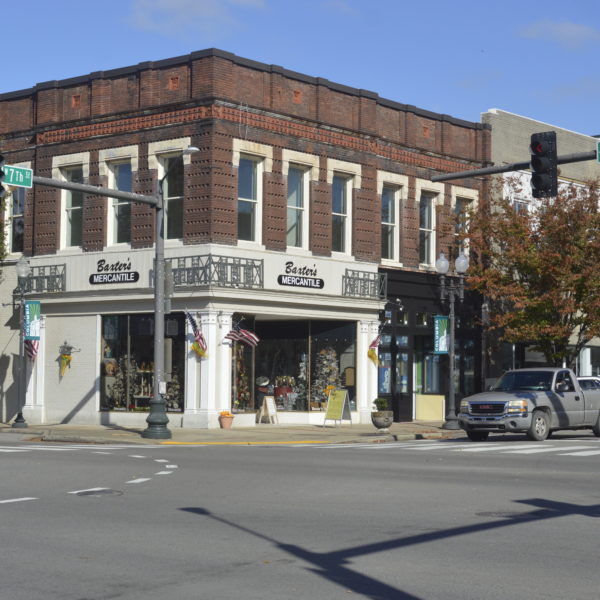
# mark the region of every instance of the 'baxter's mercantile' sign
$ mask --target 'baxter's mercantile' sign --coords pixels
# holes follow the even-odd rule
[[[277,281],[279,285],[297,287],[323,289],[325,284],[323,279],[317,277],[317,269],[315,264],[313,267],[299,266],[295,266],[291,260],[285,263],[285,274],[279,274]]]
[[[139,273],[136,271],[131,271],[131,263],[128,258],[126,262],[117,261],[113,263],[108,263],[103,258],[97,261],[97,272],[90,275],[89,280],[90,284],[132,283],[139,281]]]

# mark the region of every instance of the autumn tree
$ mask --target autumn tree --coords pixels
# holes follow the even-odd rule
[[[529,209],[519,210],[520,204],[513,201],[520,193],[518,177],[507,182],[499,200],[481,206],[470,215],[468,231],[472,260],[468,281],[470,287],[487,297],[490,315],[490,327],[499,333],[500,339],[511,343],[529,342],[534,349],[543,353],[549,365],[560,366],[564,363],[572,367],[583,347],[594,337],[600,336],[600,225],[599,192],[597,184],[561,186],[558,197],[536,200]]]

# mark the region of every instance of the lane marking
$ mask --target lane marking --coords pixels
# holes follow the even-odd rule
[[[154,474],[156,475],[163,475],[172,474],[172,471],[160,471],[156,473]]]
[[[491,444],[483,446],[470,447],[460,448],[461,451],[468,452],[486,452],[504,450],[510,449],[531,448],[531,443],[521,445],[501,445]]]
[[[155,462],[161,463],[165,463],[170,462],[166,459],[155,459],[154,458]]]
[[[126,482],[126,484],[134,484],[146,482],[151,480],[151,478],[138,478]]]
[[[24,498],[19,498],[3,500],[0,500],[0,504],[4,504],[20,502],[28,501],[33,500],[37,500],[40,498],[30,497],[22,497]]]
[[[562,453],[559,455],[576,456],[589,456],[596,455],[600,454],[600,450],[591,450],[587,451],[571,452],[566,453]]]
[[[177,469],[178,467],[178,465],[165,465],[165,468],[170,469]]]
[[[15,449],[10,449],[0,448],[0,452],[7,453],[12,453],[27,452],[27,450]]]
[[[136,458],[140,459],[142,458],[146,458],[146,456],[142,455],[129,455],[130,458]]]
[[[70,494],[77,494],[85,492],[90,492],[106,490],[110,489],[111,488],[101,487],[95,487],[97,488],[92,488],[79,490],[67,492]]]

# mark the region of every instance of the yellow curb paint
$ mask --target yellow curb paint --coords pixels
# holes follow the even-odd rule
[[[187,442],[167,441],[159,442],[163,445],[208,445],[263,445],[286,444],[327,444],[333,442],[321,440],[314,440],[312,441],[277,441],[273,442],[269,441],[257,442]]]

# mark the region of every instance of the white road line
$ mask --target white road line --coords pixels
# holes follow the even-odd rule
[[[112,453],[113,452],[103,451],[94,451],[93,453],[97,454],[106,455],[111,455]]]
[[[126,482],[126,484],[134,484],[146,482],[151,480],[151,478],[137,478],[139,479],[134,479]]]
[[[130,458],[140,458],[138,459],[146,458],[146,456],[142,455],[129,455]]]
[[[165,468],[170,469],[177,469],[178,467],[178,465],[165,465]]]
[[[528,449],[522,450],[517,450],[505,451],[501,453],[518,454],[531,454],[540,453],[555,452],[559,452],[563,450],[576,450],[589,449],[593,446],[580,446],[574,446],[558,447],[552,446],[536,447]]]
[[[442,449],[455,450],[461,450],[464,448],[470,449],[474,443],[470,442],[465,444],[453,444],[450,446],[445,446],[441,444],[435,443],[425,445],[420,447],[416,446],[409,448],[412,450],[419,450],[421,451],[437,449],[438,450]]]
[[[158,471],[160,472],[156,472],[155,475],[163,475],[172,474],[172,471]]]
[[[67,492],[70,494],[77,494],[85,492],[89,492],[100,491],[109,489],[111,488],[101,487],[95,487],[97,488],[92,488],[79,490]]]
[[[170,462],[166,459],[155,459],[154,458],[155,462],[161,463],[165,463]]]
[[[27,452],[27,450],[15,449],[0,448],[0,452],[6,453],[10,453]]]
[[[596,455],[600,454],[600,450],[591,450],[587,451],[571,452],[566,453],[562,453],[559,455],[574,456],[589,456]]]
[[[40,498],[30,497],[22,497],[24,498],[19,498],[3,500],[0,500],[0,504],[4,504],[20,502],[28,501],[33,500],[37,500]]]
[[[523,445],[503,445],[493,444],[479,445],[472,447],[468,447],[456,449],[466,452],[486,452],[504,450],[510,449],[531,448],[531,443]]]

